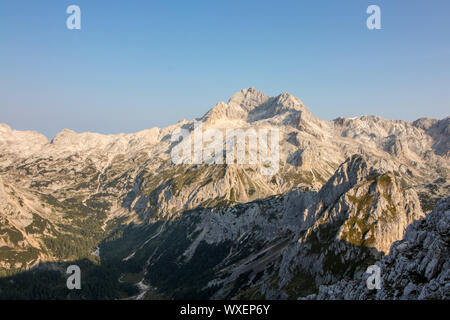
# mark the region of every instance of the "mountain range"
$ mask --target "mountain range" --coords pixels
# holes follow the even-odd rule
[[[314,116],[298,98],[286,93],[272,98],[252,87],[233,94],[227,103],[221,101],[199,119],[184,120],[165,128],[153,128],[132,134],[105,135],[94,133],[78,133],[65,129],[50,140],[37,132],[12,130],[8,125],[0,124],[0,277],[0,298],[55,298],[168,299],[200,298],[211,299],[448,299],[450,295],[448,244],[450,219],[449,196],[450,116],[441,120],[425,118],[410,122],[365,116],[324,121]],[[264,163],[249,164],[173,163],[171,153],[175,145],[172,136],[180,129],[192,131],[196,123],[201,123],[203,129],[275,129],[279,131],[279,169],[271,175],[261,174]],[[85,289],[76,292],[65,289],[65,267],[74,263],[82,266]],[[375,264],[381,267],[383,287],[379,290],[366,289],[367,267]]]

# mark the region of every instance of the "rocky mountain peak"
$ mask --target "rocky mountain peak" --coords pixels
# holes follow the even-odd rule
[[[251,111],[251,110],[269,100],[268,96],[262,92],[258,90],[253,87],[243,89],[236,93],[229,99],[228,104],[231,105],[233,104],[238,105],[242,108],[247,112]]]
[[[28,156],[33,153],[39,150],[49,142],[45,136],[34,131],[21,131],[10,129],[12,128],[5,124],[0,124],[0,149],[3,154],[9,154],[7,153],[15,154],[15,153],[19,154],[23,157]],[[11,157],[7,162],[12,161]]]
[[[320,192],[322,198],[325,204],[329,205],[335,201],[340,196],[368,176],[373,173],[373,168],[369,167],[367,160],[363,155],[355,154],[347,159],[344,163],[341,164],[334,174],[323,187]]]
[[[280,105],[286,108],[297,110],[307,109],[303,103],[300,99],[289,93],[283,93],[276,97],[276,104]]]
[[[74,131],[66,128],[64,129],[58,133],[56,135],[52,140],[51,143],[53,144],[57,144],[60,142],[64,141],[69,140],[76,136],[78,134]]]
[[[10,126],[9,126],[5,124],[0,124],[0,133],[4,133],[12,131],[11,130]]]
[[[202,119],[205,122],[212,124],[219,120],[241,120],[249,122],[253,122],[266,119],[277,118],[280,124],[291,124],[297,126],[301,121],[304,127],[310,127],[306,122],[318,122],[312,116],[300,99],[288,93],[283,93],[275,97],[269,97],[264,93],[252,87],[242,90],[236,93],[229,99],[228,103],[221,102],[214,106]],[[314,128],[310,131],[316,131]]]
[[[252,87],[240,90],[229,99],[228,103],[220,102],[217,104],[202,117],[202,121],[207,123],[212,124],[220,120],[247,120],[250,112],[251,112],[269,100],[270,98],[262,92]]]
[[[423,117],[424,118],[420,118],[414,121],[413,124],[414,126],[424,130],[428,130],[439,121],[436,119],[429,118]]]

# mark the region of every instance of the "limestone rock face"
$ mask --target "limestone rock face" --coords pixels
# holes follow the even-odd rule
[[[229,105],[236,105],[241,107],[244,111],[249,112],[258,106],[269,100],[269,97],[263,93],[252,87],[245,89],[238,92],[231,97],[228,102]]]
[[[320,286],[318,294],[306,297],[310,299],[446,299],[450,299],[450,254],[449,250],[450,236],[450,197],[439,202],[434,210],[426,218],[415,221],[408,228],[403,239],[392,244],[390,254],[376,263],[381,269],[381,289],[368,290],[366,283],[369,274],[357,274],[353,280],[342,280],[335,284],[328,286]]]

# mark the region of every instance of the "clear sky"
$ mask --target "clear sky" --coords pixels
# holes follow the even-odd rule
[[[289,92],[300,98],[315,116],[330,120],[340,116],[377,115],[390,119],[413,120],[424,116],[440,118],[450,115],[450,0],[341,0],[276,1],[254,0],[185,0],[181,1],[95,0],[44,0],[38,1],[0,0],[0,123],[7,123],[15,129],[37,130],[51,138],[63,128],[104,133],[134,132],[155,126],[163,127],[179,120],[200,117],[217,102],[224,101],[240,89],[253,86],[269,95]],[[81,7],[81,30],[67,30],[66,25],[66,9],[71,3]],[[366,25],[366,9],[372,3],[381,7],[381,30],[367,30]]]

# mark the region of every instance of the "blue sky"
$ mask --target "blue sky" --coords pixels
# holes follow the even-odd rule
[[[37,130],[51,138],[64,128],[105,133],[132,132],[155,126],[166,126],[179,120],[200,117],[218,101],[226,101],[234,93],[245,87],[253,86],[269,95],[288,92],[300,97],[314,115],[329,120],[342,116],[374,114],[390,119],[412,120],[425,116],[440,118],[450,115],[450,0],[419,1],[415,0],[342,0],[287,1],[243,0],[176,1],[98,0],[44,0],[40,1],[0,0],[0,123],[7,123],[15,129]],[[381,6],[382,30],[367,30],[366,25],[366,9],[371,3]],[[66,29],[66,8],[73,3],[81,7],[82,30]]]

